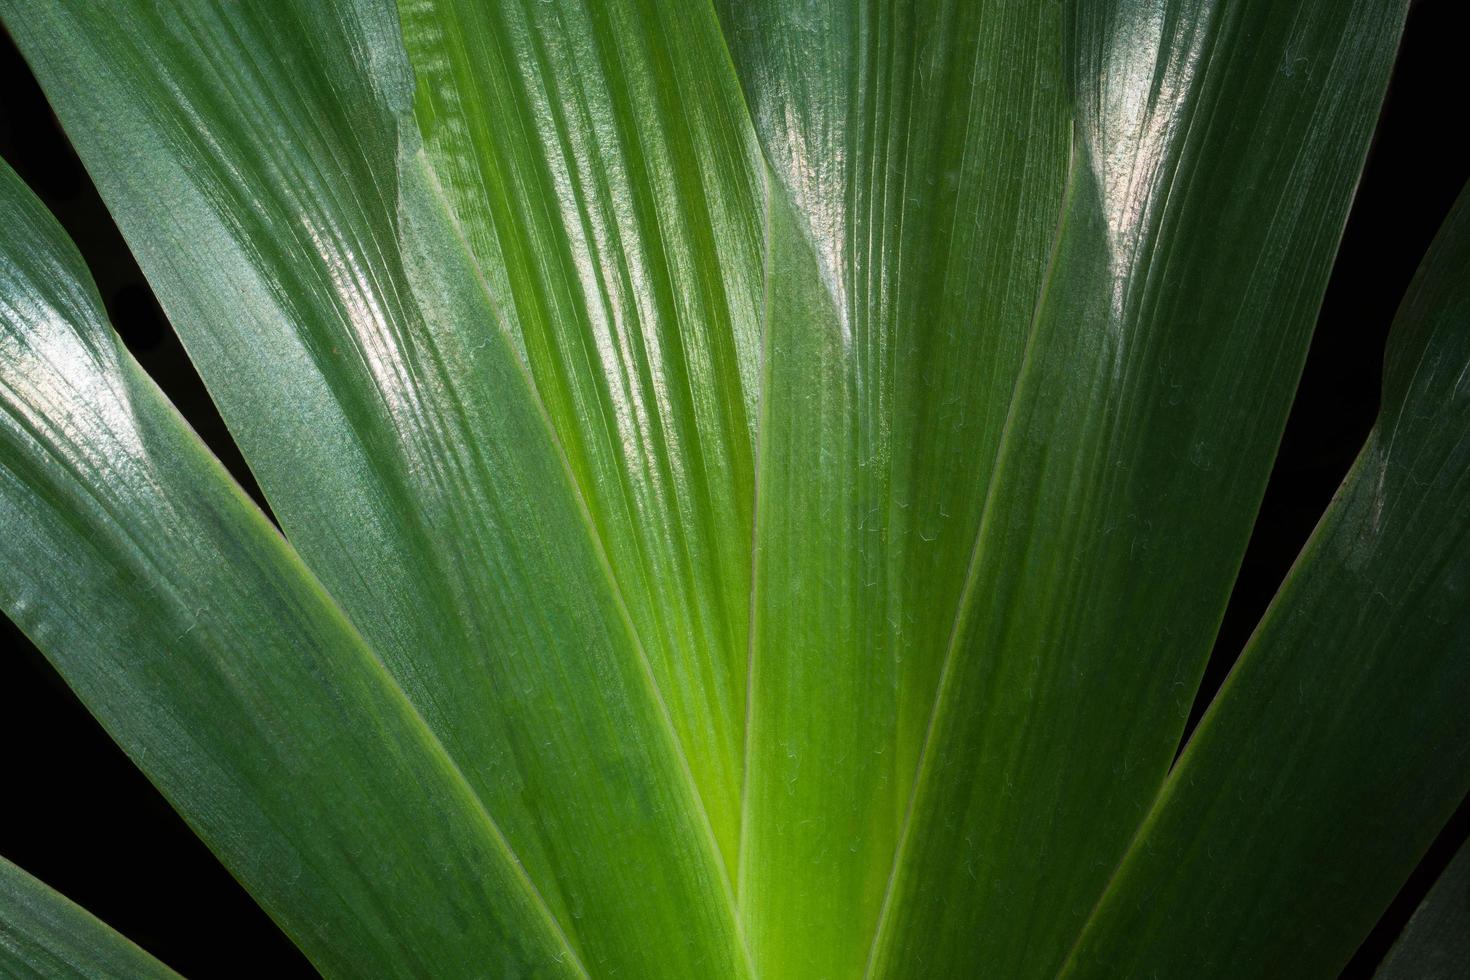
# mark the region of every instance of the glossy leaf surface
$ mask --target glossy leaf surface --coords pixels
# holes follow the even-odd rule
[[[678,729],[728,863],[734,865],[742,777],[752,510],[752,459],[760,346],[762,180],[752,134],[712,11],[703,4],[482,3],[465,0],[408,0],[401,4],[407,48],[418,78],[417,119],[458,225],[495,297],[504,328],[529,367],[583,492]]]
[[[228,561],[179,558],[169,595],[225,616],[232,629],[179,641],[212,664],[254,623],[261,664],[312,638],[290,669],[321,680],[251,707],[252,677],[197,705],[177,678],[178,727],[224,741],[229,727],[266,733],[238,746],[245,789],[216,807],[215,769],[156,771],[153,743],[130,727],[133,697],[74,679],[107,603],[141,604],[147,572],[113,596],[101,572],[72,589],[91,612],[41,641],[137,758],[200,828],[325,973],[354,975],[561,972],[643,977],[1054,976],[1087,926],[1071,967],[1185,949],[1161,929],[1137,949],[1113,932],[1129,870],[1088,920],[1164,781],[1259,504],[1384,88],[1406,5],[1400,0],[714,0],[432,0],[98,5],[0,0],[0,6],[284,527],[288,549],[236,495],[228,511],[283,568],[248,586],[304,594],[302,620],[276,624]],[[110,354],[88,369],[167,420],[167,452],[142,443],[148,473],[184,466],[113,521],[148,521],[181,547],[214,528],[219,473],[106,332],[93,301],[80,321]],[[306,885],[284,884],[233,846],[227,823],[265,783],[250,766],[280,727],[302,733],[303,768],[345,759],[338,781],[276,797],[281,836],[329,851]],[[416,798],[392,766],[371,774],[358,754],[389,740],[435,774]],[[7,571],[22,624],[55,585],[48,559]],[[71,498],[17,488],[9,506],[62,516],[102,480],[81,471]],[[1362,905],[1312,941],[1304,966],[1349,955]],[[433,840],[391,838],[410,807],[446,808]],[[116,454],[111,430],[67,432],[81,454]],[[1403,854],[1443,815],[1400,812]],[[1256,866],[1216,903],[1248,916]],[[316,919],[314,881],[340,889],[341,918]],[[1407,869],[1398,858],[1363,879],[1362,903]],[[178,655],[171,632],[137,645],[142,661]],[[341,805],[343,826],[314,830],[302,814]],[[425,922],[387,928],[420,889]],[[1385,761],[1421,750],[1403,733],[1379,746]],[[452,937],[436,905],[466,888]],[[1198,793],[1224,791],[1231,769],[1203,769]],[[380,887],[343,853],[393,868]],[[380,809],[362,808],[368,778],[385,780]],[[4,376],[31,380],[42,368],[18,359]],[[377,693],[310,699],[353,682]],[[384,837],[360,848],[351,820]],[[1293,819],[1325,817],[1307,797]]]
[[[0,857],[0,974],[15,977],[33,976],[101,980],[167,980],[178,976],[170,969],[63,896],[9,862]]]
[[[773,179],[769,208],[765,392],[760,439],[748,773],[740,890],[757,964],[767,976],[860,975],[887,880],[983,495],[1060,204],[1068,144],[1060,77],[1060,10],[1033,4],[875,6],[874,4],[726,4],[721,11]]]
[[[1036,976],[1054,970],[1168,767],[1258,506],[1390,65],[1403,5],[1146,3],[729,3],[721,10],[781,202],[771,207],[767,417],[762,431],[747,822],[740,890],[758,965],[771,976],[878,974]]]
[[[574,947],[592,966],[646,976],[744,969],[724,869],[640,641],[547,418],[423,161],[409,104],[411,82],[392,10],[380,4],[198,5],[165,13],[142,1],[125,8],[82,5],[9,10],[16,34],[248,460],[288,537],[393,673],[496,821]]]
[[[1246,975],[1331,976],[1343,966],[1470,787],[1470,491],[1470,195],[1463,195],[1424,262],[1397,317],[1386,363],[1382,412],[1362,453],[1173,772],[1084,932],[1065,977]]]
[[[70,240],[7,166],[0,170],[0,214],[7,232],[0,253],[0,520],[0,600],[7,614],[43,649],[79,697],[227,866],[321,968],[335,974],[434,972],[454,976],[486,963],[505,973],[536,966],[575,976],[575,959],[465,779],[359,637],[264,516],[252,505],[120,345]]]

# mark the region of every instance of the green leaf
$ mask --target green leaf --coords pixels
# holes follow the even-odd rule
[[[1437,880],[1414,914],[1374,975],[1375,980],[1456,980],[1470,974],[1470,845],[1463,845]]]
[[[0,973],[12,977],[79,978],[129,980],[168,980],[177,974],[74,903],[8,861],[0,857]]]
[[[34,5],[7,0],[0,7],[294,545],[405,691],[487,810],[587,969],[636,976],[741,975],[746,969],[723,862],[644,650],[547,416],[447,213],[410,115],[410,79],[392,7],[370,3],[196,4],[164,9],[150,3]]]
[[[401,4],[407,48],[419,81],[415,111],[433,164],[510,337],[529,368],[586,499],[687,753],[728,863],[734,866],[742,777],[753,490],[752,459],[759,363],[762,182],[754,139],[711,7],[702,4],[482,3],[463,0],[406,0]]]
[[[75,692],[222,861],[324,973],[339,975],[513,973],[578,974],[576,958],[465,779],[360,638],[261,513],[228,477],[106,326],[98,297],[72,244],[8,166],[0,171],[0,476],[0,605],[46,654]]]
[[[1470,195],[1464,192],[1421,267],[1396,320],[1386,363],[1382,412],[1359,458],[1167,782],[1078,942],[1066,976],[1333,976],[1349,958],[1470,787],[1470,734],[1465,707],[1470,701],[1470,258]]]
[[[985,967],[1009,976],[1052,975],[1169,768],[1242,556],[1281,434],[1398,42],[1405,3],[1083,3],[1075,11],[1069,58],[1076,118],[1071,182],[1058,239],[997,457],[956,624],[873,962],[896,973],[920,962],[937,976]]]
[[[1057,56],[1059,10],[1009,2],[863,9],[857,4],[722,4],[722,14],[772,174],[768,224],[765,383],[760,442],[748,776],[740,893],[757,962],[765,977],[860,975],[889,873],[924,730],[989,471],[1056,218],[1067,144]]]
[[[911,4],[731,1],[719,5],[778,197],[770,209],[766,415],[761,434],[748,799],[740,893],[758,966],[768,977],[851,974],[1044,976],[1054,971],[1168,768],[1259,503],[1390,66],[1404,4],[1143,2]]]
[[[111,338],[87,377],[121,375],[163,448],[135,439],[153,488],[142,504],[166,550],[206,539],[163,573],[132,570],[120,588],[103,572],[133,552],[78,558],[89,529],[54,531],[85,587],[52,578],[54,558],[3,572],[23,624],[58,586],[84,611],[42,640],[93,708],[327,973],[569,972],[642,977],[1053,976],[1090,920],[1075,969],[1113,934],[1125,874],[1088,920],[1167,773],[1264,488],[1403,21],[1406,0],[713,0],[401,0],[260,4],[0,3],[0,13],[30,61],[311,576],[229,487]],[[207,666],[233,648],[163,618],[141,651],[108,647],[91,610],[119,602],[135,620],[151,588],[225,618],[229,637],[263,636],[244,669],[282,676],[157,682],[147,670],[180,647]],[[122,541],[88,501],[110,487],[88,470],[64,485],[35,450],[36,481],[14,483],[0,527],[77,511]],[[236,768],[162,767],[153,758],[182,730]],[[58,428],[63,407],[32,412],[85,458],[116,456],[119,436]],[[297,841],[316,878],[289,874],[241,843],[254,837]],[[260,758],[290,749],[303,774],[341,762],[331,779],[270,784]],[[1340,955],[1356,920],[1326,930],[1302,957]],[[144,694],[176,704],[173,727],[132,718]],[[241,569],[235,535],[221,542],[217,512],[254,531]],[[32,360],[10,366],[24,385],[47,374]],[[140,694],[101,681],[134,669]],[[414,765],[430,773],[423,791],[400,784]],[[1229,913],[1254,914],[1244,886]]]

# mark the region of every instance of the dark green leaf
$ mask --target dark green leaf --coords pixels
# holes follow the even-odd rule
[[[1374,975],[1375,980],[1458,980],[1470,974],[1470,845],[1462,845],[1458,853],[1440,876],[1414,914]]]
[[[1164,787],[1083,933],[1066,976],[1331,977],[1343,966],[1470,787],[1470,465],[1470,196],[1464,193],[1424,262],[1396,321],[1386,365],[1382,413],[1358,460]]]
[[[104,643],[87,612],[41,643],[258,895],[329,971],[361,973],[502,971],[479,947],[509,929],[505,966],[641,977],[1052,976],[1062,963],[1163,783],[1263,490],[1403,21],[1405,0],[493,0],[341,0],[272,4],[0,1],[0,6],[315,582],[273,537],[274,571],[249,587],[312,596],[300,623],[218,598],[234,552],[213,531],[219,475],[111,339],[88,370],[124,388],[185,467],[145,499],[161,541],[214,541],[216,564],[69,585],[45,559],[4,572],[21,622],[46,623],[39,599],[60,588],[87,611],[165,588],[179,607],[218,610],[238,632],[264,615],[262,665],[308,634],[304,693],[249,676],[195,704],[188,674],[163,691],[183,705],[176,726],[213,746],[253,731],[227,759],[250,776],[220,810],[214,769],[163,770],[106,672],[137,670],[120,651],[88,675],[70,651]],[[1439,811],[1402,816],[1402,836],[1299,955],[1312,968],[1345,954],[1361,916]],[[1071,966],[1186,951],[1162,932],[1135,949],[1122,888],[1164,872],[1133,852]],[[28,541],[34,513],[91,520],[97,473],[61,478],[33,460],[0,521]],[[257,792],[320,875],[298,892],[225,837]],[[381,778],[387,809],[446,806],[442,846],[487,856],[415,875],[428,840],[401,840],[354,808]],[[344,739],[337,782],[271,788],[253,752],[276,751],[277,719],[310,739],[301,766],[327,767]],[[434,774],[416,803],[396,770],[365,772],[364,746],[402,738]],[[65,403],[26,415],[87,459],[117,455],[113,430],[67,430]],[[1236,916],[1264,950],[1243,883],[1216,906],[1165,910],[1189,937],[1192,915]],[[438,906],[462,887],[470,940],[438,949]],[[418,890],[428,911],[403,937],[374,932]],[[1227,871],[1280,900],[1289,890],[1249,855]],[[1328,792],[1280,815],[1286,841],[1337,799]],[[22,387],[66,369],[23,358],[1,368]],[[1402,587],[1383,617],[1438,601]],[[1269,684],[1230,717],[1276,710]],[[209,664],[230,647],[178,630]],[[347,799],[340,826],[300,822]],[[1329,840],[1374,848],[1367,823]],[[391,866],[381,885],[342,853]],[[1198,793],[1223,792],[1224,764],[1201,777]],[[234,518],[260,531],[260,518],[231,495]],[[1420,383],[1390,372],[1390,402]],[[1398,554],[1399,542],[1364,538],[1360,550]],[[377,693],[329,696],[352,678]],[[164,448],[138,447],[152,475]]]
[[[449,215],[411,119],[411,77],[392,8],[380,3],[196,4],[160,8],[150,3],[36,5],[6,1],[5,15],[292,542],[400,683],[497,824],[588,968],[640,976],[740,975],[745,966],[724,865],[641,642],[569,466],[520,358]]]
[[[719,5],[773,179],[765,426],[761,433],[748,805],[740,892],[758,965],[769,977],[852,974],[1045,976],[1054,971],[1168,768],[1260,500],[1392,59],[1404,4],[1145,2],[918,3],[729,1]]]
[[[229,479],[108,328],[80,258],[62,231],[7,166],[0,171],[0,517],[0,606],[47,654],[75,692],[196,831],[322,970],[337,975],[512,973],[537,968],[553,974],[577,974],[576,959],[464,777],[357,634],[265,518]]]
[[[167,980],[178,975],[80,907],[8,861],[0,857],[0,973],[8,977],[69,978],[96,980]]]

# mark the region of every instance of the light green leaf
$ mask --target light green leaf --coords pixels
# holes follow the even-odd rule
[[[1189,951],[1170,935],[1134,948],[1128,886],[1174,868],[1133,855],[1097,906],[1167,773],[1264,488],[1403,22],[1406,0],[408,0],[176,4],[0,1],[0,7],[285,528],[291,552],[230,487],[83,302],[83,360],[0,365],[0,378],[102,378],[139,437],[67,428],[68,402],[28,403],[23,474],[0,486],[0,525],[50,557],[0,571],[10,603],[117,736],[325,972],[357,975],[564,972],[640,977],[1053,976],[1087,926],[1073,966]],[[1440,814],[1435,794],[1398,813],[1403,829],[1346,913],[1299,954],[1311,966],[1346,955],[1360,915]],[[64,468],[34,429],[86,460],[138,457],[149,482],[111,510],[109,474]],[[1268,950],[1243,883],[1228,910]],[[1194,895],[1213,858],[1172,852]],[[1289,836],[1324,814],[1307,799],[1281,818]],[[1189,792],[1220,793],[1234,773],[1223,762]],[[31,279],[0,295],[27,324]],[[146,641],[119,648],[106,624],[121,617]],[[118,528],[141,514],[158,533],[135,544]],[[163,572],[127,564],[146,546],[164,550]],[[172,602],[156,624],[138,617],[155,590]],[[262,760],[276,753],[295,778],[272,785]],[[1269,686],[1233,714],[1278,710]],[[184,610],[207,611],[225,625],[194,632]],[[56,618],[53,595],[75,595],[80,615]],[[1266,896],[1324,884],[1304,871]],[[189,656],[196,671],[164,676],[158,663]],[[1274,872],[1242,860],[1239,882]]]
[[[762,187],[755,142],[712,9],[703,4],[485,3],[462,0],[403,0],[404,39],[419,82],[416,113],[432,162],[513,342],[526,359],[595,521],[687,753],[730,866],[737,844],[742,773],[753,492],[752,459],[759,363]]]
[[[177,977],[176,973],[74,903],[8,861],[0,857],[0,973],[8,977],[67,978],[90,978],[94,980],[165,980]]]
[[[1362,453],[1173,772],[1080,938],[1066,976],[1334,976],[1355,950],[1470,786],[1470,479],[1470,194],[1463,194],[1430,251],[1397,318],[1386,364],[1382,412]]]
[[[1375,980],[1456,980],[1470,974],[1470,845],[1462,844],[1459,851],[1437,880],[1414,914],[1374,975]]]
[[[75,692],[222,861],[324,972],[337,975],[512,973],[578,974],[577,960],[464,778],[363,642],[267,520],[227,476],[105,325],[99,299],[71,242],[7,166],[0,171],[0,508],[0,606],[46,653]]]
[[[288,537],[402,686],[495,821],[588,969],[638,976],[741,975],[746,969],[725,868],[642,645],[553,430],[440,197],[410,116],[411,79],[391,7],[381,4],[32,4],[5,0],[1,10],[229,425]]]
[[[856,974],[1045,976],[1055,969],[1168,768],[1259,503],[1392,59],[1404,4],[1147,2],[1011,3],[728,2],[718,4],[780,200],[772,205],[766,413],[761,435],[748,802],[739,889],[757,962],[767,977]]]
[[[748,780],[739,892],[758,966],[766,976],[857,976],[867,958],[983,496],[1056,219],[1066,167],[1067,128],[1060,84],[1060,10],[1031,4],[897,5],[731,3],[721,10],[773,176],[769,220],[765,386],[760,438]]]

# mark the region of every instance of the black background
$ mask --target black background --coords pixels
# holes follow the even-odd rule
[[[1422,0],[1414,6],[1379,128],[1331,281],[1302,381],[1261,511],[1193,716],[1191,727],[1220,683],[1355,455],[1376,414],[1385,336],[1395,309],[1428,243],[1470,173],[1470,147],[1465,131],[1470,114],[1464,59],[1467,20],[1463,0]],[[0,803],[0,853],[75,900],[188,976],[314,976],[302,957],[117,748],[34,648],[0,616],[0,744],[6,752]],[[0,33],[0,154],[27,181],[77,241],[123,340],[257,501],[257,489],[115,227],[14,47]],[[1463,804],[1344,974],[1368,977],[1442,867],[1470,832],[1470,806]]]

